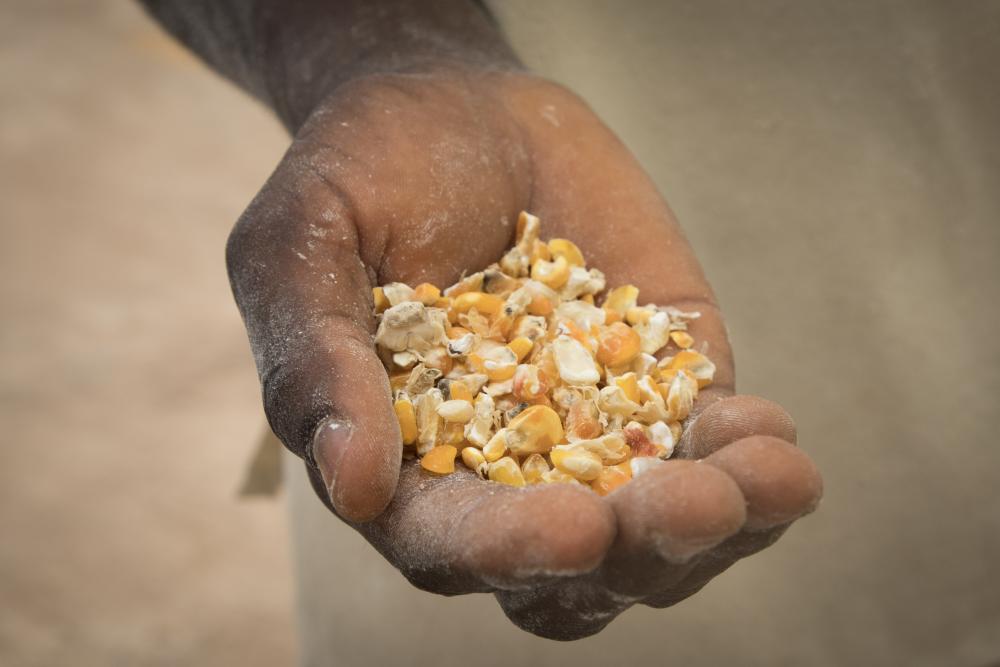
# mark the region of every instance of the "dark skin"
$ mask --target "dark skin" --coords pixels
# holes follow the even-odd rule
[[[478,34],[470,46],[458,38],[443,50],[473,49],[468,58],[439,57],[441,37],[416,48],[412,66],[342,65],[343,75],[325,79],[320,94],[297,93],[276,106],[296,133],[288,153],[234,228],[226,251],[230,275],[262,379],[265,408],[273,431],[301,458],[322,502],[361,534],[417,587],[446,595],[492,591],[510,619],[525,630],[553,639],[573,639],[596,633],[632,604],[666,607],[690,596],[737,560],[772,544],[793,521],[815,509],[822,492],[821,478],[809,458],[797,448],[794,422],[778,405],[764,399],[734,394],[733,359],[717,302],[670,209],[631,154],[581,99],[562,87],[520,70],[478,8],[434,2],[433,12],[472,11],[462,35]],[[572,239],[612,285],[631,283],[640,288],[640,300],[702,312],[690,330],[719,368],[712,386],[701,392],[676,457],[603,498],[580,486],[548,485],[519,489],[482,481],[466,470],[438,479],[411,461],[400,464],[402,448],[385,371],[375,352],[372,286],[393,281],[446,285],[497,260],[514,239],[514,221],[522,209],[542,217],[544,236]]]

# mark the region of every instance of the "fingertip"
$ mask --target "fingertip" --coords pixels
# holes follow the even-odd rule
[[[588,490],[568,485],[559,484],[516,489],[498,488],[467,514],[456,531],[454,543],[460,546],[459,563],[499,588],[522,588],[534,581],[573,576],[592,571],[599,566],[614,538],[615,522],[613,511],[600,498]]]
[[[699,414],[684,437],[681,447],[681,453],[686,458],[701,459],[740,439],[755,435],[773,436],[794,444],[797,438],[795,425],[790,415],[777,403],[758,396],[748,395],[735,395],[715,401]]]
[[[823,485],[821,475],[812,460],[801,450],[788,442],[774,436],[751,436],[739,440],[705,458],[705,462],[727,473],[738,485],[747,502],[747,529],[756,531],[787,523],[815,510],[822,495]]]
[[[677,460],[667,462],[632,481],[614,501],[617,512],[620,542],[625,550],[634,552],[650,546],[665,560],[675,563],[685,563],[698,554],[716,545],[740,530],[746,519],[745,500],[733,479],[721,470],[698,462]]]
[[[393,497],[398,483],[401,446],[398,428],[394,432],[383,423],[376,422],[369,428],[360,429],[350,421],[339,419],[327,419],[317,430],[313,443],[313,457],[321,475],[329,499],[338,515],[349,522],[360,523],[371,521],[383,512]],[[395,441],[396,447],[390,446]]]

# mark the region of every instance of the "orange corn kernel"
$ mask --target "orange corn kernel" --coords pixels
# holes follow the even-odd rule
[[[456,447],[451,445],[438,445],[433,448],[424,455],[420,460],[421,467],[430,472],[437,474],[449,474],[454,472],[455,468],[455,461],[458,451]]]
[[[607,366],[619,366],[630,362],[640,353],[641,341],[639,334],[627,324],[621,322],[617,322],[607,327],[600,337],[596,360]]]
[[[631,468],[627,461],[613,466],[605,466],[597,478],[591,482],[591,487],[598,495],[605,496],[624,484],[631,479]]]

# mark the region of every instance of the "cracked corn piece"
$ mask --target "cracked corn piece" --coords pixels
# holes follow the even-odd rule
[[[457,452],[456,447],[449,445],[441,445],[433,448],[421,457],[420,461],[421,467],[430,472],[438,474],[449,474],[455,471],[455,459]]]
[[[513,458],[509,457],[504,457],[494,462],[488,464],[488,477],[492,481],[517,487],[525,486],[526,482],[521,469]]]
[[[377,286],[372,295],[377,324],[376,349],[388,372],[405,456],[418,456],[421,467],[437,475],[454,472],[456,458],[482,478],[514,486],[554,483],[581,484],[604,496],[671,455],[700,390],[714,379],[715,366],[688,330],[688,322],[700,316],[667,305],[640,304],[638,287],[626,284],[613,289],[599,302],[595,297],[606,288],[604,273],[587,265],[580,247],[567,239],[540,239],[540,219],[525,212],[519,216],[515,244],[495,263],[443,289],[426,282],[412,287],[400,282]],[[667,350],[675,354],[656,361]]]

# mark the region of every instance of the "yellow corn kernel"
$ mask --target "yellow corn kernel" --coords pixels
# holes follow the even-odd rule
[[[414,288],[413,299],[422,303],[426,306],[433,306],[441,297],[441,293],[440,289],[430,283],[425,282],[418,285]]]
[[[521,470],[516,461],[509,457],[504,457],[494,462],[489,464],[488,477],[492,481],[517,487],[521,487],[525,486],[525,480]]]
[[[523,210],[519,215],[516,227],[516,233],[515,242],[520,242],[524,238],[525,234],[533,229],[537,235],[537,230],[540,225],[540,221],[538,217],[531,214]]]
[[[465,439],[464,435],[465,425],[460,422],[445,422],[439,432],[437,444],[444,444],[458,446],[462,445]]]
[[[527,484],[535,484],[542,482],[542,476],[551,469],[542,454],[535,453],[528,456],[521,465],[522,474]]]
[[[679,442],[682,436],[683,432],[683,428],[680,422],[674,421],[667,424],[671,432],[674,442]]]
[[[689,349],[694,343],[694,338],[685,331],[675,330],[669,334],[671,340],[679,347],[683,349]]]
[[[639,334],[629,326],[621,322],[617,322],[607,327],[599,339],[599,346],[597,352],[597,360],[604,365],[613,366],[619,366],[630,362],[640,353],[641,341]]]
[[[562,445],[550,450],[550,457],[554,466],[558,469],[582,481],[592,481],[599,476],[603,467],[599,456],[582,448],[576,448],[571,445]]]
[[[516,370],[517,362],[516,356],[513,350],[506,346],[499,346],[492,349],[484,350],[480,349],[469,354],[467,358],[469,363],[477,372],[485,374],[492,381],[503,381],[512,378]]]
[[[615,378],[615,385],[622,389],[627,399],[635,403],[641,403],[641,400],[637,377],[634,372],[629,372]]]
[[[449,383],[449,400],[458,400],[471,402],[473,401],[473,397],[468,385],[463,382],[456,382],[454,381]]]
[[[624,461],[629,455],[630,451],[625,439],[622,435],[615,433],[607,433],[596,438],[576,441],[572,443],[571,447],[588,451],[598,456],[601,461],[602,465],[613,465]]]
[[[398,398],[394,404],[394,410],[400,427],[403,445],[412,445],[416,440],[418,432],[415,411],[412,402],[407,398]]]
[[[541,481],[543,483],[558,483],[581,484],[576,478],[558,469],[554,468],[543,474]]]
[[[433,307],[440,308],[447,311],[451,308],[452,303],[452,299],[448,297],[441,296],[431,304]]]
[[[616,310],[604,306],[603,308],[605,315],[605,324],[609,325],[614,323],[623,321],[624,316]]]
[[[482,478],[486,478],[488,470],[488,463],[485,457],[481,451],[475,447],[466,447],[461,450],[461,456],[463,464]]]
[[[580,399],[572,404],[567,412],[565,430],[573,439],[589,439],[598,437],[601,433],[602,429],[599,419],[599,414],[596,406],[592,400]]]
[[[507,451],[506,435],[507,435],[506,429],[501,429],[494,434],[483,448],[482,451],[486,460],[491,463],[500,459]]]
[[[467,329],[460,326],[447,326],[445,330],[446,335],[449,340],[454,340],[458,339],[467,334],[472,333]]]
[[[636,306],[639,289],[632,285],[624,285],[613,289],[609,292],[602,305],[606,309],[612,310],[618,313],[620,317],[624,317],[629,309]]]
[[[512,393],[517,400],[532,402],[544,397],[549,388],[548,378],[535,364],[519,364],[515,372]]]
[[[553,239],[548,242],[548,248],[553,258],[563,257],[570,266],[585,266],[585,261],[583,255],[579,248],[572,242],[566,239],[558,239]]]
[[[529,303],[527,307],[527,312],[531,315],[542,316],[546,316],[550,314],[554,311],[554,305],[552,301],[541,295],[535,295]]]
[[[425,454],[420,460],[421,467],[430,472],[438,474],[449,474],[454,472],[457,448],[451,445],[437,445]]]
[[[683,349],[666,364],[666,370],[686,370],[697,382],[699,389],[711,384],[716,368],[715,364],[705,356],[695,350]]]
[[[518,362],[521,362],[531,351],[534,345],[534,343],[529,339],[525,337],[519,337],[512,340],[508,343],[508,347],[514,352]]]
[[[570,272],[570,267],[566,259],[561,256],[552,261],[538,260],[531,265],[531,278],[553,289],[557,290],[565,285],[569,278]]]
[[[628,462],[626,461],[613,466],[607,466],[602,469],[598,477],[591,483],[591,487],[598,495],[605,496],[624,484],[628,482],[631,478],[631,468]]]
[[[537,239],[535,239],[532,246],[532,250],[530,256],[530,262],[532,263],[539,259],[548,261],[552,259],[552,255],[548,246],[543,242]]]
[[[521,412],[510,421],[506,429],[506,445],[515,454],[519,456],[535,453],[543,453],[548,451],[557,443],[561,441],[564,435],[563,426],[557,413],[551,408],[544,405],[532,405]]]
[[[376,313],[380,313],[386,310],[390,305],[388,298],[386,297],[382,287],[373,287],[373,295],[374,305]]]
[[[653,310],[643,307],[629,307],[625,314],[625,319],[627,323],[634,326],[640,324],[644,324],[649,321],[653,314]]]
[[[465,313],[474,308],[478,312],[483,315],[490,316],[494,316],[500,312],[503,308],[504,300],[498,296],[481,292],[466,292],[455,297],[452,302],[452,312],[458,314]]]
[[[669,384],[661,383],[658,388],[662,396],[665,392],[664,399],[666,406],[674,420],[684,420],[688,415],[698,392],[697,382],[688,371],[684,370],[675,374]]]
[[[474,414],[474,409],[472,404],[469,400],[454,399],[441,402],[437,407],[437,413],[447,422],[451,422],[464,424],[471,420]],[[460,386],[457,382],[455,386]]]

